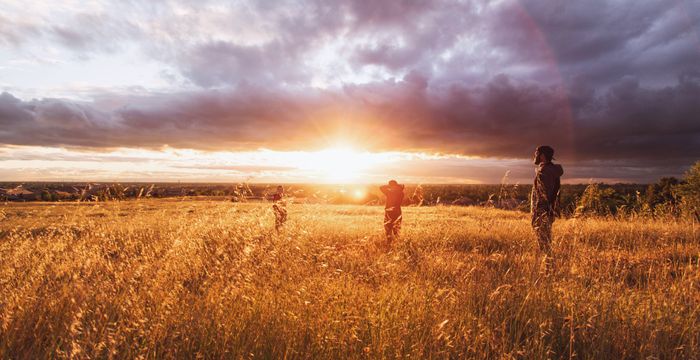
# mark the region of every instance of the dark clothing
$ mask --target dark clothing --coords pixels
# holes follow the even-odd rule
[[[387,199],[385,209],[384,226],[387,238],[390,241],[396,238],[400,235],[402,216],[401,206],[404,198],[404,189],[403,185],[386,185],[379,188],[386,195]]]
[[[402,220],[402,214],[400,210],[396,211],[391,211],[387,210],[385,211],[384,224],[385,232],[388,240],[392,240],[396,238],[400,235],[400,232]]]
[[[536,170],[533,192],[532,203],[533,207],[551,207],[554,209],[558,199],[557,199],[560,188],[560,178],[563,174],[563,169],[561,165],[556,165],[550,162],[540,165]]]
[[[532,226],[537,236],[540,249],[548,255],[551,253],[551,235],[552,227],[558,207],[560,184],[560,178],[563,174],[563,169],[560,165],[556,165],[549,162],[538,165],[536,172],[531,197]]]
[[[387,199],[385,209],[397,209],[400,211],[404,196],[404,187],[399,185],[391,186],[386,185],[379,188],[386,195]]]
[[[552,227],[554,220],[554,215],[546,211],[536,210],[532,214],[532,226],[537,238],[540,249],[542,251],[549,256],[551,253],[551,237]]]

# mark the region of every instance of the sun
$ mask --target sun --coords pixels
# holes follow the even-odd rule
[[[366,196],[366,192],[363,190],[359,189],[355,189],[353,192],[353,194],[354,198],[358,200],[362,199]]]
[[[307,161],[308,169],[313,171],[327,182],[346,183],[352,183],[361,180],[362,175],[373,165],[373,158],[367,153],[359,152],[351,148],[345,147],[337,147],[323,150],[309,154]]]

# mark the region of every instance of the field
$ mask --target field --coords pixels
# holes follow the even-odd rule
[[[489,208],[440,206],[404,208],[403,239],[389,247],[384,244],[381,206],[290,204],[289,221],[279,235],[275,232],[270,204],[164,199],[146,199],[98,203],[6,203],[0,210],[0,358],[396,358],[694,358],[700,351],[700,227],[689,220],[639,218],[626,220],[596,217],[561,219],[554,224],[555,269],[544,273],[526,213]]]

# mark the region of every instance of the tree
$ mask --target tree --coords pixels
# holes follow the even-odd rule
[[[652,208],[660,204],[669,203],[675,203],[676,199],[674,193],[673,188],[679,184],[678,178],[670,177],[663,177],[657,183],[648,185],[646,196],[646,203]]]
[[[577,202],[577,206],[574,213],[575,216],[590,215],[614,215],[617,211],[618,204],[617,199],[620,195],[611,187],[604,187],[599,184],[591,183],[586,188]]]
[[[684,180],[681,184],[674,186],[674,190],[681,198],[682,206],[685,212],[695,217],[700,222],[700,161],[697,161],[685,174]]]

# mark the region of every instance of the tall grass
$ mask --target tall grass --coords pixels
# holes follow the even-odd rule
[[[700,353],[700,241],[697,223],[641,218],[634,221],[588,217],[557,221],[554,227],[555,270],[547,276],[543,271],[526,213],[469,207],[405,208],[403,238],[390,249],[384,247],[381,207],[310,205],[291,205],[288,223],[279,235],[274,232],[274,217],[268,204],[148,200],[99,204],[10,204],[3,207],[0,237],[0,358],[254,358],[466,358],[691,358]]]

